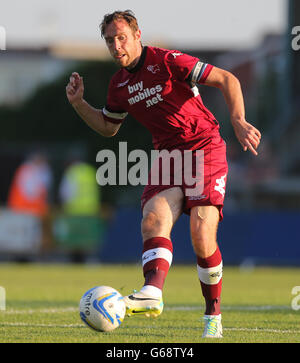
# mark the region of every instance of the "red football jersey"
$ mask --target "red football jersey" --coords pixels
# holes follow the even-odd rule
[[[219,138],[219,125],[212,113],[204,106],[196,84],[204,83],[213,66],[202,62],[197,58],[177,51],[147,46],[143,48],[142,54],[138,63],[131,71],[123,68],[116,72],[112,78],[109,86],[106,106],[102,110],[105,120],[116,123],[122,123],[128,113],[141,123],[151,132],[154,148],[160,150],[164,149],[171,150],[175,149],[190,150],[205,148],[215,136]]]

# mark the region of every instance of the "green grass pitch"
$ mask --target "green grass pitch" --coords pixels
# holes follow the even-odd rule
[[[208,341],[202,338],[204,304],[197,276],[196,266],[188,265],[173,265],[166,280],[164,295],[165,308],[163,314],[155,319],[140,317],[125,318],[121,326],[111,333],[96,333],[82,324],[78,312],[78,304],[83,293],[90,288],[99,285],[110,285],[125,295],[142,286],[142,268],[137,265],[124,265],[18,264],[0,264],[0,284],[6,291],[6,310],[0,310],[0,342],[43,342],[140,343],[200,343]],[[292,289],[300,284],[300,268],[268,268],[258,267],[254,269],[242,270],[238,267],[225,267],[223,277],[222,312],[224,339],[208,340],[214,343],[228,342],[259,343],[300,342],[300,309],[300,298],[292,294]]]

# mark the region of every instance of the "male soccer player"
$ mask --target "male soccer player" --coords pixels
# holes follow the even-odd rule
[[[183,212],[190,214],[190,234],[197,261],[198,275],[206,305],[204,317],[205,325],[203,337],[222,338],[220,301],[222,282],[222,258],[216,238],[218,223],[223,217],[222,210],[224,199],[227,174],[226,149],[225,143],[219,133],[219,125],[214,116],[204,105],[198,91],[197,84],[202,84],[219,88],[223,94],[229,109],[232,124],[236,136],[244,151],[249,150],[256,155],[261,136],[260,132],[245,120],[244,101],[239,81],[231,73],[203,62],[199,59],[177,51],[141,45],[141,31],[133,13],[128,10],[105,15],[100,27],[101,31],[111,55],[120,68],[112,78],[109,86],[106,106],[101,109],[97,109],[88,104],[83,98],[84,90],[83,80],[77,72],[72,73],[66,89],[68,99],[76,111],[87,124],[97,132],[106,137],[115,136],[128,113],[144,125],[152,133],[154,149],[160,150],[202,151],[204,164],[193,158],[193,170],[203,167],[204,173],[202,183],[201,194],[189,196],[187,192],[187,186],[184,182],[180,185],[156,185],[149,183],[145,188],[142,198],[143,217],[141,226],[143,241],[143,250],[142,259],[145,282],[140,291],[125,297],[127,315],[159,316],[163,309],[162,290],[172,259],[173,248],[170,236],[173,225]]]

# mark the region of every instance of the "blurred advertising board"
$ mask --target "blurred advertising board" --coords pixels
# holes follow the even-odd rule
[[[40,219],[38,217],[28,214],[19,213],[13,212],[7,209],[0,209],[0,253],[34,254],[39,252],[42,244],[42,228]]]

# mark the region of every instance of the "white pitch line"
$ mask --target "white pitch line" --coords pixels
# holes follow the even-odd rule
[[[29,315],[38,313],[41,314],[61,313],[74,312],[80,311],[78,310],[80,309],[73,307],[66,307],[62,308],[56,308],[30,309],[19,310],[15,309],[8,309],[2,312],[6,315],[15,315],[13,314],[20,315],[24,315],[29,314]],[[1,316],[1,312],[0,314]]]
[[[29,309],[20,310],[16,309],[8,309],[4,311],[0,311],[0,317],[1,314],[8,315],[44,314],[66,313],[71,312],[71,313],[80,311],[77,307],[53,307],[55,308]],[[261,311],[284,310],[288,310],[292,307],[285,305],[271,305],[239,306],[234,306],[224,305],[221,310],[228,311]],[[165,306],[165,311],[194,311],[203,310],[205,306],[198,305],[200,306]]]
[[[223,326],[223,330],[232,331],[248,331],[259,332],[257,333],[262,332],[267,333],[265,332],[274,333],[281,333],[296,334],[300,334],[300,330],[289,330],[271,329],[253,328],[224,328]]]
[[[243,306],[245,305],[238,306],[232,305],[234,306],[224,305],[223,305],[221,309],[221,310],[226,311],[260,311],[291,310],[291,307],[287,305],[261,305]],[[165,310],[170,311],[197,311],[199,310],[201,311],[206,307],[202,306],[168,306],[170,307],[165,307]]]
[[[86,326],[82,324],[47,324],[21,323],[23,322],[16,323],[4,322],[0,322],[0,327],[32,327],[53,328],[82,328],[86,329]],[[264,333],[270,333],[291,334],[300,334],[300,330],[286,330],[272,329],[250,328],[223,328],[223,330],[230,331],[238,331]]]
[[[0,322],[0,328],[1,326],[20,327],[41,327],[60,328],[84,328],[86,327],[82,324],[45,324],[37,323],[39,324],[31,323],[24,323],[20,322],[16,323],[4,322]]]
[[[10,309],[0,312],[0,316],[13,315],[43,314],[70,313],[78,313],[78,308],[74,307],[58,307],[54,308],[34,309],[21,310]],[[0,327],[22,327],[61,328],[87,328],[82,324],[48,324],[38,323],[8,322],[0,322]],[[277,306],[273,305],[255,306],[231,306],[225,305],[221,310],[234,311],[261,311],[284,310],[291,309],[290,306],[283,305]],[[238,331],[264,333],[300,334],[300,330],[286,330],[272,329],[250,328],[243,328],[225,327],[224,330],[229,331]],[[203,310],[204,306],[166,306],[165,309],[167,311],[194,311]]]

